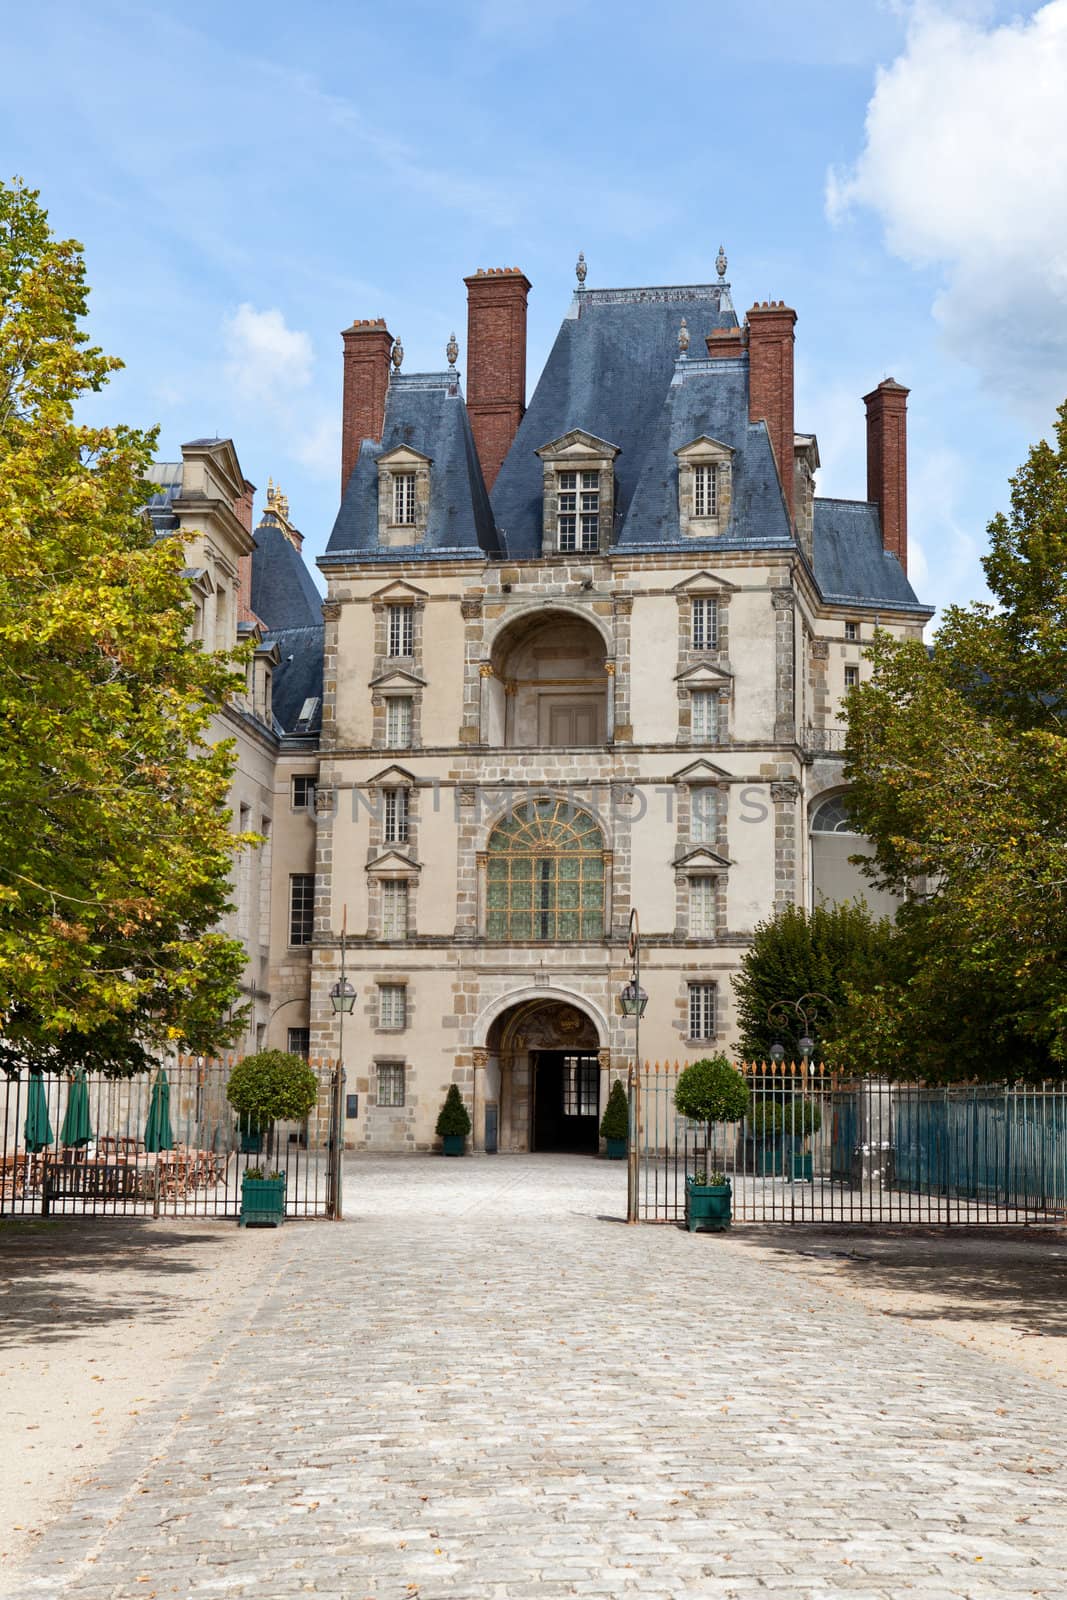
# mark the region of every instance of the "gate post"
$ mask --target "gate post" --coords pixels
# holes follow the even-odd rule
[[[630,1134],[627,1153],[627,1223],[638,1222],[638,1142],[640,1126],[640,1106],[639,1073],[632,1060],[628,1070],[627,1091],[629,1110]]]
[[[332,1072],[328,1137],[327,1193],[327,1219],[343,1221],[343,1125],[345,1076],[343,1067],[339,1061]]]

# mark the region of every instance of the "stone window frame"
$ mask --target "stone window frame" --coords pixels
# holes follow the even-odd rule
[[[372,686],[372,748],[384,751],[402,751],[421,748],[421,717],[423,681],[407,673],[397,672],[388,675]],[[411,720],[410,739],[407,744],[397,744],[389,741],[388,718],[388,700],[407,699],[411,701]]]
[[[853,687],[858,687],[860,682],[860,669],[858,664],[854,663],[846,663],[844,666],[844,687],[846,691]]]
[[[713,669],[702,663],[695,667],[690,667],[676,675],[677,696],[679,705],[676,741],[678,745],[704,749],[719,749],[729,746],[731,737],[732,677],[721,669]],[[715,740],[697,739],[692,732],[692,696],[694,692],[708,692],[718,695],[718,714]]]
[[[408,977],[391,974],[379,976],[375,979],[374,1026],[375,1033],[395,1035],[407,1031],[411,1025],[411,993]],[[402,1022],[386,1022],[383,1018],[383,990],[398,990],[402,996]]]
[[[707,435],[701,435],[673,452],[677,462],[679,534],[684,538],[704,538],[720,536],[728,531],[732,502],[732,460],[734,452],[728,445]],[[697,517],[695,509],[695,470],[698,466],[715,468],[716,513]]]
[[[423,543],[427,533],[429,517],[432,459],[407,444],[393,447],[378,457],[378,540],[380,548],[402,548]],[[395,478],[401,475],[413,475],[415,480],[414,493],[414,521],[401,523],[394,522],[396,501]]]
[[[574,429],[557,439],[549,442],[536,451],[543,464],[543,501],[542,556],[559,556],[572,561],[593,557],[610,549],[613,541],[615,510],[615,460],[619,453],[618,447],[580,429]],[[596,549],[560,551],[558,529],[559,507],[559,473],[571,471],[594,471],[598,472],[599,514],[598,541]]]
[[[367,807],[369,814],[369,837],[366,864],[371,865],[388,852],[397,852],[415,863],[418,857],[419,810],[416,795],[419,786],[415,776],[403,768],[394,766],[385,768],[366,781]],[[386,791],[402,789],[407,793],[407,834],[405,840],[392,840],[386,837]]]
[[[414,936],[417,925],[417,889],[421,869],[415,862],[408,860],[395,849],[390,848],[366,867],[368,887],[368,938],[401,944]],[[384,929],[385,883],[402,883],[407,884],[406,929],[404,934],[385,934]]]
[[[374,1107],[391,1110],[403,1109],[407,1105],[408,1073],[408,1063],[402,1058],[382,1056],[374,1056],[373,1061],[375,1077]],[[387,1073],[391,1075],[392,1084],[399,1086],[399,1099],[391,1097],[383,1100],[381,1097],[383,1077]]]
[[[718,1039],[722,1032],[722,1009],[719,983],[717,978],[702,975],[689,977],[685,980],[683,1000],[685,1008],[685,1035],[687,1043],[696,1046],[705,1045]],[[692,993],[695,988],[711,989],[713,997],[713,1027],[711,1032],[695,1033],[692,1027]]]
[[[860,624],[858,620],[854,619],[846,619],[844,622],[844,634],[845,642],[860,642]]]
[[[675,861],[675,942],[705,944],[716,941],[726,932],[727,914],[727,887],[729,863],[708,846],[701,845]],[[693,904],[692,883],[697,880],[715,880],[715,889],[711,931],[696,933],[693,928]]]
[[[374,629],[374,657],[372,677],[379,678],[400,665],[418,675],[422,674],[423,642],[426,600],[425,595],[404,585],[398,585],[379,592],[373,598],[371,604]],[[412,636],[412,653],[406,656],[394,656],[389,653],[390,637],[390,612],[392,608],[406,605],[412,608],[411,630]]]
[[[689,913],[688,934],[691,939],[707,940],[715,938],[721,930],[718,910],[717,875],[710,872],[688,873]],[[708,926],[702,927],[695,926],[699,912],[708,912]],[[707,896],[708,904],[700,904],[705,890],[710,891]],[[702,894],[696,893],[698,885]]]
[[[711,663],[728,672],[729,646],[729,609],[734,586],[726,584],[709,573],[701,571],[674,588],[678,611],[677,663],[676,671],[680,674],[690,668]],[[691,602],[695,599],[714,600],[716,607],[716,642],[714,646],[693,647],[693,615]]]

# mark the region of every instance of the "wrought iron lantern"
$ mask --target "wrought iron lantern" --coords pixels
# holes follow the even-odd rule
[[[640,1018],[644,1014],[648,1000],[648,994],[632,976],[620,993],[619,1000],[623,1015]]]
[[[356,990],[346,978],[334,984],[330,991],[330,998],[334,1014],[352,1014],[356,998]]]

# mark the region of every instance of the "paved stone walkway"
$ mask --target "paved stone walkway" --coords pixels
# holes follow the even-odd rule
[[[1062,1596],[1067,1590],[1067,1490],[1063,1391],[752,1260],[735,1240],[622,1225],[625,1174],[612,1165],[562,1157],[354,1160],[347,1178],[348,1223],[291,1225],[259,1297],[177,1375],[172,1391],[75,1511],[48,1531],[15,1595],[93,1600],[207,1595],[282,1600],[309,1594],[356,1600],[558,1600],[562,1597],[849,1596],[857,1600]]]

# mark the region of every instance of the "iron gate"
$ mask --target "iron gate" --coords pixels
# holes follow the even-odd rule
[[[286,1217],[341,1217],[343,1071],[333,1063],[310,1061],[319,1083],[318,1103],[303,1124],[281,1123],[261,1134],[242,1130],[224,1092],[236,1058],[181,1057],[163,1064],[169,1130],[147,1137],[158,1073],[116,1080],[89,1073],[84,1079],[85,1120],[70,1117],[76,1081],[71,1075],[25,1074],[0,1082],[0,1216],[121,1216],[236,1218],[240,1210],[242,1174],[251,1167],[282,1172],[286,1175]]]
[[[818,1066],[742,1066],[752,1105],[744,1122],[706,1127],[678,1115],[673,1103],[681,1063],[646,1064],[630,1074],[630,1157],[627,1212],[630,1221],[675,1222],[684,1218],[686,1174],[721,1171],[731,1182],[733,1218],[738,1222],[810,1223],[1025,1224],[1067,1220],[1067,1089],[1060,1083],[1033,1086],[957,1084],[937,1087],[911,1082],[845,1078]]]

